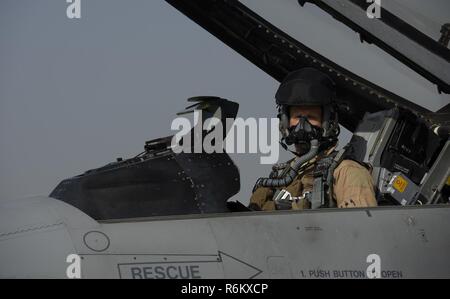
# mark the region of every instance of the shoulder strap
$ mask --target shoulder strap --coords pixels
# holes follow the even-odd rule
[[[333,200],[333,193],[334,171],[344,159],[348,150],[348,145],[339,151],[335,151],[329,155],[323,158],[317,162],[316,167],[314,171],[314,179],[312,196],[311,203],[312,208],[330,207],[329,208],[335,207],[335,203]]]
[[[314,180],[313,183],[313,188],[311,196],[311,208],[315,209],[327,206],[328,199],[327,192],[328,187],[326,183],[327,181],[329,169],[338,153],[339,152],[334,152],[322,158],[317,161],[313,173]]]

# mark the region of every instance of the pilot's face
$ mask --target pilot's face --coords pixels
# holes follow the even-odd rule
[[[322,108],[319,106],[294,106],[290,107],[290,126],[292,127],[297,125],[301,116],[305,116],[311,124],[318,127],[322,127]]]

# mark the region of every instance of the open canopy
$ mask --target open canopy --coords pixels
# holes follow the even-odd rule
[[[170,4],[274,78],[280,82],[290,72],[306,66],[314,67],[326,73],[336,81],[338,88],[338,99],[341,124],[353,131],[366,112],[373,112],[391,108],[396,106],[410,111],[424,119],[430,125],[445,125],[450,115],[447,109],[434,113],[383,88],[357,75],[319,54],[271,23],[237,0],[166,0]],[[383,18],[375,22],[366,16],[366,1],[337,0],[339,1],[311,1],[350,26],[354,26],[357,19],[364,17],[364,22],[354,28],[360,31],[364,39],[374,43],[432,82],[437,84],[442,91],[450,91],[449,60],[449,50],[431,37],[405,22],[401,21],[400,17],[388,11],[388,7],[383,9],[382,16],[390,16],[387,23]],[[344,16],[339,16],[337,8],[333,10],[333,2],[341,2],[349,8],[350,4],[354,9],[345,12],[353,11],[354,15],[346,15],[351,19],[345,20]],[[387,35],[396,32],[402,36],[406,43],[397,43],[395,39],[381,39],[384,35],[377,36],[381,27]],[[308,1],[295,1],[298,6]],[[282,1],[280,5],[288,3],[292,5],[291,1]],[[411,50],[409,42],[417,48]],[[366,28],[362,25],[373,24]]]

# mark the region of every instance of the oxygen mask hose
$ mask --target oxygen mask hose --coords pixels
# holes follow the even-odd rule
[[[275,188],[288,186],[293,182],[299,171],[304,163],[312,159],[318,154],[319,150],[319,142],[316,138],[310,142],[311,146],[309,152],[304,155],[300,157],[297,157],[291,165],[289,170],[287,171],[285,175],[275,179],[273,178],[259,178],[256,184],[255,183],[254,192],[257,188],[262,187]]]

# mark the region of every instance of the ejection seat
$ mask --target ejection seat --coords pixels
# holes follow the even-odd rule
[[[449,141],[441,138],[426,126],[425,122],[410,112],[397,108],[389,110],[366,114],[355,131],[353,136],[348,146],[347,155],[355,160],[370,166],[379,205],[407,205],[437,203],[443,195],[437,195],[430,196],[428,189],[432,181],[441,181],[446,174],[438,168],[445,167],[447,162],[441,163],[449,158]]]

